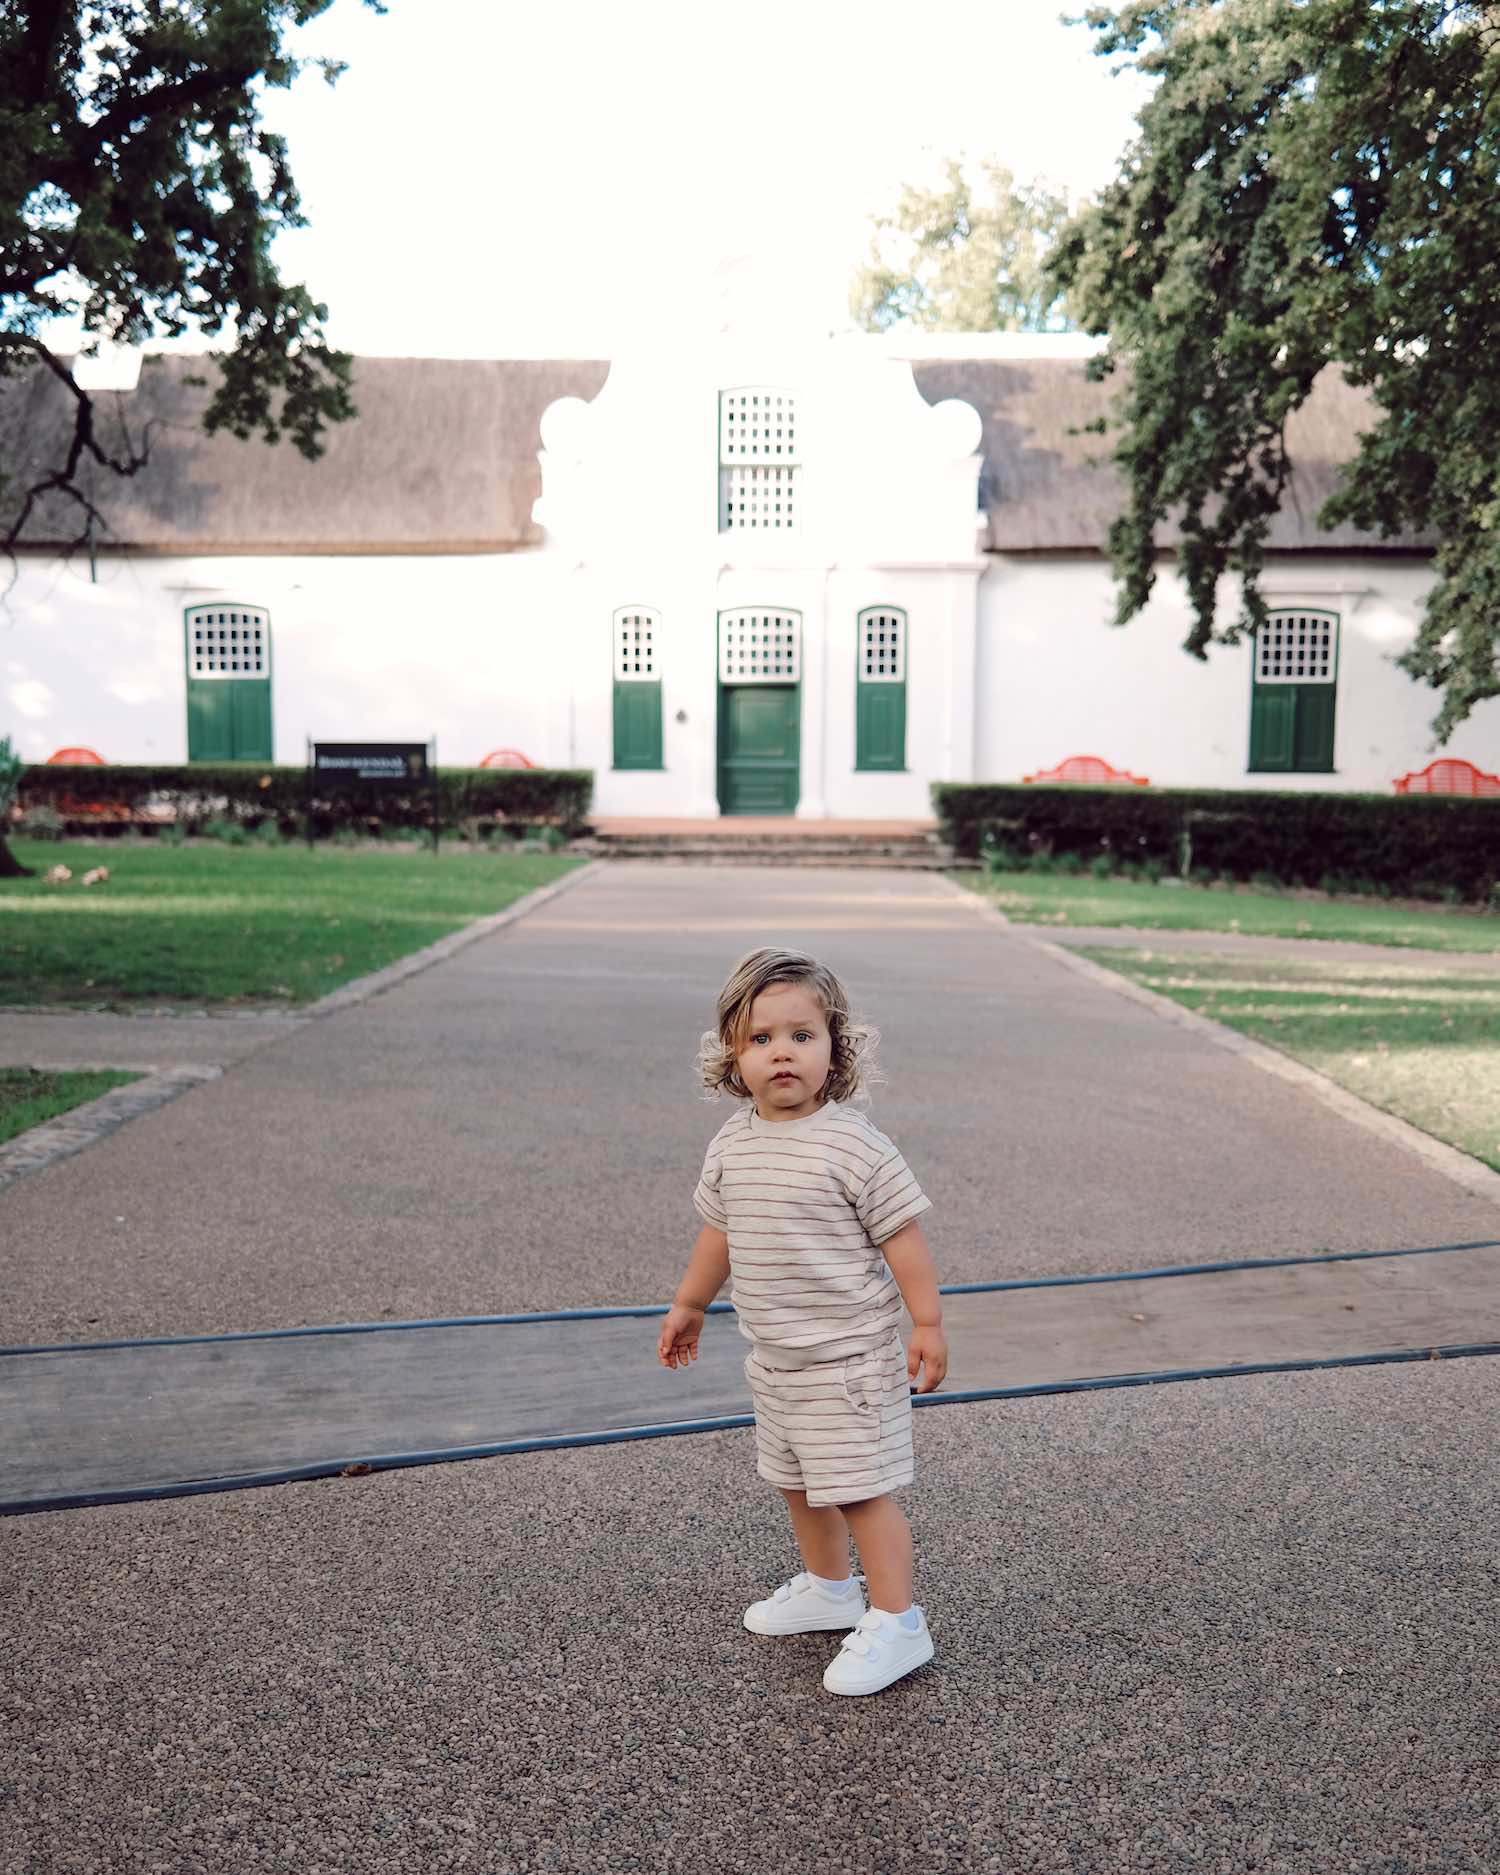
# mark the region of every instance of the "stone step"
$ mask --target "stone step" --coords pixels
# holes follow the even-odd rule
[[[633,860],[680,864],[782,867],[802,867],[922,870],[947,870],[952,863],[933,855],[886,855],[864,851],[849,853],[820,854],[789,846],[781,849],[749,848],[743,850],[715,848],[696,853],[676,848],[664,848],[660,851],[636,850],[606,853],[600,856],[621,860]]]
[[[694,863],[801,865],[855,865],[939,869],[953,864],[950,852],[933,838],[904,839],[887,836],[815,836],[651,834],[599,835],[575,842],[573,850],[619,859],[677,860]]]

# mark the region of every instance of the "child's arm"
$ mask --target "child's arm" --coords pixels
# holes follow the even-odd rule
[[[704,1225],[695,1243],[688,1266],[663,1325],[657,1352],[662,1364],[675,1368],[697,1358],[699,1336],[708,1304],[714,1300],[730,1273],[727,1233],[712,1226]]]
[[[904,1226],[879,1246],[880,1250],[900,1290],[914,1325],[908,1348],[908,1376],[915,1381],[920,1368],[925,1364],[925,1376],[919,1392],[933,1391],[939,1386],[947,1371],[947,1347],[941,1324],[942,1313],[936,1268],[919,1224],[914,1221]]]

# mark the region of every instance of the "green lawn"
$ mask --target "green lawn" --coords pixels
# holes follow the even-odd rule
[[[1308,1064],[1370,1102],[1500,1170],[1500,975],[1444,974],[1441,966],[1389,961],[1327,962],[1172,953],[1169,946],[1141,950],[1081,949],[1093,961]]]
[[[582,862],[572,857],[408,848],[387,852],[327,847],[197,844],[174,848],[148,843],[44,843],[12,840],[17,858],[39,870],[37,878],[0,881],[0,1004],[116,1008],[207,1003],[295,1007],[388,963],[558,878]],[[73,870],[71,882],[48,885],[40,874],[60,862]],[[108,881],[85,888],[81,875],[100,864],[109,868]]]
[[[1415,907],[1378,900],[1356,901],[1255,889],[1138,883],[1081,876],[1012,873],[996,875],[959,874],[960,881],[990,898],[1009,917],[1019,923],[1173,930],[1203,930],[1500,954],[1500,918],[1491,913]]]
[[[118,1069],[52,1071],[18,1067],[0,1067],[0,1144],[25,1131],[100,1096],[115,1087],[143,1078],[141,1074]]]

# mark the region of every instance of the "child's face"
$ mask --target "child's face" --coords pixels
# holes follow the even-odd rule
[[[832,1042],[825,1010],[815,994],[802,984],[776,984],[761,992],[752,1002],[747,1034],[736,1060],[741,1078],[755,1100],[761,1118],[789,1120],[806,1116],[823,1105],[822,1090],[830,1069]]]

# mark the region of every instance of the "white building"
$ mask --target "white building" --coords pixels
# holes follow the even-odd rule
[[[1295,481],[1273,530],[1264,589],[1276,615],[1261,643],[1184,656],[1190,612],[1167,551],[1148,610],[1118,631],[1104,541],[1121,491],[1086,424],[1110,393],[1086,381],[1080,340],[994,337],[928,342],[914,360],[871,338],[681,346],[614,362],[359,360],[355,420],[331,430],[324,459],[200,432],[190,360],[148,359],[136,391],[101,396],[101,423],[154,428],[150,465],[130,482],[95,481],[114,536],[64,560],[73,515],[51,509],[0,614],[0,718],[31,761],[79,744],[119,763],[238,759],[301,763],[308,739],[435,739],[442,765],[472,765],[496,747],[516,747],[540,765],[592,767],[599,814],[693,817],[767,811],[813,818],[926,818],[932,780],[1015,780],[1086,753],[1162,785],[1376,789],[1430,760],[1436,699],[1396,668],[1433,574],[1426,544],[1317,532],[1312,519],[1369,414],[1361,395],[1328,373],[1289,428]],[[44,460],[68,417],[55,381],[39,376],[11,387],[0,413],[9,461]],[[1493,770],[1500,751],[1500,701],[1480,708],[1443,752]]]

